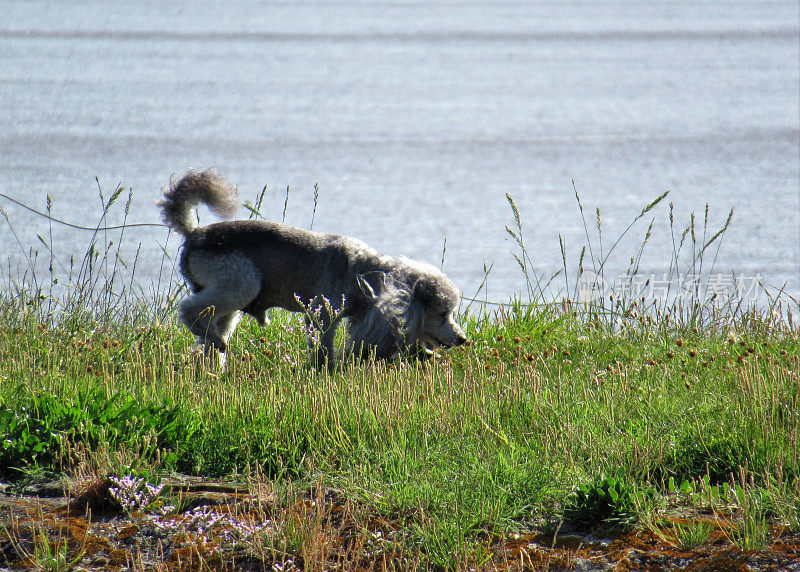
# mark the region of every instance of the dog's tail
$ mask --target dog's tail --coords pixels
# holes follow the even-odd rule
[[[171,178],[169,187],[163,191],[164,198],[155,204],[161,208],[163,221],[173,230],[184,235],[191,233],[198,225],[194,209],[200,203],[207,205],[214,213],[223,218],[231,218],[235,213],[238,207],[237,188],[226,180],[213,169],[202,171],[190,171],[179,178],[175,175]]]

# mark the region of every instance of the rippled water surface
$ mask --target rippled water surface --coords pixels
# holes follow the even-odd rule
[[[82,224],[96,224],[100,211],[96,176],[106,197],[118,183],[135,190],[128,221],[158,222],[154,201],[171,174],[192,167],[215,166],[240,186],[242,197],[250,201],[267,185],[264,215],[274,219],[284,218],[292,224],[316,230],[355,235],[381,250],[439,263],[469,295],[476,291],[489,266],[488,298],[505,301],[510,293],[524,291],[524,279],[511,253],[516,246],[504,229],[515,222],[505,194],[515,198],[535,272],[548,277],[562,268],[561,235],[571,281],[587,234],[572,184],[580,195],[595,257],[600,256],[595,207],[600,208],[604,253],[645,205],[666,190],[671,193],[614,251],[606,267],[609,276],[623,272],[645,234],[652,214],[656,221],[641,262],[642,273],[658,276],[668,271],[673,248],[667,201],[674,203],[675,241],[696,212],[696,242],[702,242],[705,207],[709,203],[707,238],[723,225],[731,208],[736,212],[714,263],[713,274],[753,277],[800,294],[800,167],[798,2],[781,2],[368,2],[230,3],[204,2],[3,2],[0,37],[0,191],[43,210],[50,194],[54,215]],[[35,234],[51,240],[47,222],[0,198],[15,231],[1,220],[4,272],[22,273],[29,247],[42,249]],[[124,237],[130,257],[141,242],[137,279],[147,282],[159,273],[165,230],[132,228]],[[71,252],[83,253],[90,235],[55,225],[52,240],[65,267]],[[123,220],[122,204],[109,216],[109,223]],[[314,212],[314,183],[320,184]]]

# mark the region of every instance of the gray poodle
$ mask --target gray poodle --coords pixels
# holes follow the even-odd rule
[[[174,177],[159,204],[165,224],[185,237],[179,267],[193,293],[179,305],[180,318],[205,350],[216,349],[224,356],[228,341],[243,313],[251,315],[262,325],[267,324],[267,309],[275,307],[304,313],[311,345],[316,348],[316,366],[334,366],[334,339],[339,321],[347,320],[346,353],[362,357],[388,358],[400,353],[427,356],[434,347],[454,347],[466,342],[465,334],[454,319],[461,295],[455,285],[434,266],[405,258],[382,255],[361,241],[350,237],[312,232],[273,222],[251,220],[229,221],[198,227],[194,208],[202,202],[222,218],[231,218],[238,207],[237,189],[212,169],[201,172],[190,171],[181,178]]]

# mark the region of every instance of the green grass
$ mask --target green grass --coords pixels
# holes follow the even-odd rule
[[[103,331],[94,323],[68,330],[19,315],[8,301],[0,314],[0,421],[10,438],[0,445],[3,475],[8,478],[25,469],[64,463],[68,440],[95,446],[138,448],[159,461],[158,469],[205,475],[227,475],[255,465],[274,478],[304,479],[318,473],[390,514],[411,514],[420,509],[466,531],[523,527],[544,516],[575,489],[602,474],[623,474],[628,482],[665,488],[670,477],[679,482],[708,475],[712,484],[731,481],[743,467],[760,482],[769,477],[796,483],[799,469],[797,433],[800,387],[797,376],[800,347],[795,333],[738,332],[733,336],[682,329],[643,328],[620,336],[545,306],[532,310],[511,304],[497,317],[466,318],[471,345],[438,355],[435,360],[351,365],[333,376],[311,370],[299,317],[278,313],[268,329],[247,321],[236,331],[227,370],[215,373],[190,353],[191,337],[175,323],[126,330],[124,323]]]
[[[461,316],[470,344],[438,355],[433,360],[350,364],[332,375],[312,369],[300,316],[276,311],[267,329],[245,320],[232,338],[226,370],[219,372],[190,351],[193,340],[167,309],[175,298],[168,297],[153,311],[130,291],[122,305],[106,281],[98,309],[90,292],[80,288],[78,302],[51,313],[52,298],[24,288],[0,301],[0,480],[23,481],[42,471],[71,471],[80,460],[94,462],[99,473],[159,475],[172,471],[206,476],[241,475],[255,469],[275,482],[324,483],[382,516],[405,524],[402,542],[421,551],[433,567],[454,568],[482,560],[493,535],[566,522],[576,527],[631,526],[657,509],[656,495],[670,496],[678,483],[695,496],[695,482],[706,491],[738,487],[742,495],[770,498],[771,511],[754,512],[751,500],[737,499],[744,516],[732,536],[743,549],[763,547],[767,537],[763,524],[767,516],[796,530],[800,511],[798,437],[800,402],[800,332],[792,325],[756,309],[721,316],[714,305],[642,307],[634,300],[587,305],[508,302],[497,310]],[[518,214],[514,207],[523,272],[530,271]],[[682,544],[694,543],[692,535],[681,530]],[[529,293],[544,292],[538,284]]]

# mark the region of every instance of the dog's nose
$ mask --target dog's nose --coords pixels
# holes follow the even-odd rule
[[[456,341],[455,346],[459,346],[465,343],[467,340],[466,336],[462,333],[459,333]]]

